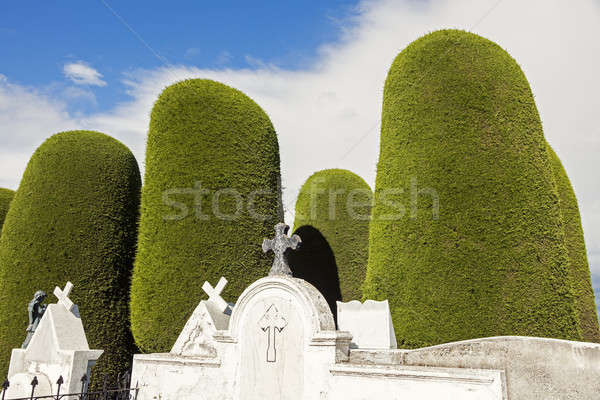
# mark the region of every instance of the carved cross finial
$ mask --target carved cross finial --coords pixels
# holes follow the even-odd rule
[[[211,284],[207,281],[203,284],[202,288],[205,293],[209,296],[209,301],[216,305],[221,312],[225,312],[229,308],[229,304],[220,296],[221,293],[225,287],[228,281],[223,277],[221,277],[218,283],[214,289]]]
[[[299,236],[295,234],[290,237],[287,235],[289,228],[289,226],[283,223],[278,223],[275,227],[275,238],[271,239],[266,239],[263,241],[262,248],[264,252],[273,251],[275,255],[273,265],[268,276],[279,275],[292,275],[292,273],[284,253],[285,253],[287,249],[291,249],[296,250],[301,244],[301,240]]]
[[[75,305],[69,298],[70,293],[74,285],[70,282],[67,282],[64,290],[62,290],[58,287],[55,287],[53,294],[58,298],[58,303],[63,305],[68,311],[72,311]]]

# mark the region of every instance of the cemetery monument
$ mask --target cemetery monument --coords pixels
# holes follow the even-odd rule
[[[28,397],[31,393],[31,383],[35,378],[38,383],[35,393],[37,397],[55,394],[58,380],[62,377],[62,393],[78,393],[81,388],[81,378],[85,375],[90,378],[92,368],[103,353],[103,350],[90,350],[77,305],[72,302],[69,296],[73,287],[72,282],[67,282],[64,290],[56,287],[53,293],[59,301],[55,304],[51,304],[46,307],[41,304],[45,297],[45,293],[38,291],[29,306],[29,311],[31,323],[27,330],[27,339],[22,349],[14,349],[12,353],[8,375],[9,386],[6,392],[6,399]]]
[[[596,344],[553,339],[511,336],[476,339],[411,350],[397,349],[388,303],[339,304],[340,328],[347,327],[350,331],[336,330],[332,314],[323,296],[308,282],[286,275],[283,261],[275,264],[269,276],[259,279],[246,289],[233,307],[219,295],[227,281],[222,280],[215,289],[204,284],[210,299],[201,301],[170,353],[140,354],[134,356],[132,379],[140,388],[138,399],[203,399],[276,400],[453,399],[501,400],[516,399],[592,399],[600,390],[600,345]],[[296,243],[292,239],[283,237],[283,225],[278,225],[276,239],[272,241],[276,260],[285,260],[282,254]],[[375,340],[368,340],[376,326],[379,330]]]

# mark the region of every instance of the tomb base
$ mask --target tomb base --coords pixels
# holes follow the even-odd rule
[[[215,400],[391,400],[404,399],[467,400],[559,400],[593,399],[600,393],[600,345],[551,339],[519,337],[501,337],[470,340],[413,350],[387,349],[351,349],[352,333],[336,330],[331,312],[324,298],[315,288],[303,280],[282,276],[273,276],[256,281],[240,297],[231,314],[227,329],[214,330],[211,324],[197,322],[198,327],[206,326],[194,337],[212,336],[211,342],[204,339],[200,343],[213,349],[211,357],[201,357],[180,353],[135,355],[131,383],[140,385],[138,400],[183,400],[192,399]],[[209,313],[198,313],[194,318],[205,315],[209,318]],[[193,331],[187,325],[184,333]]]

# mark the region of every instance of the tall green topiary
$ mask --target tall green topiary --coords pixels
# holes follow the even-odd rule
[[[204,280],[214,285],[222,275],[230,281],[222,296],[233,302],[250,283],[268,274],[272,259],[261,252],[262,239],[274,235],[274,224],[282,219],[280,195],[280,163],[277,137],[269,118],[257,104],[241,92],[220,83],[208,80],[195,79],[181,82],[166,88],[155,103],[151,116],[146,157],[146,173],[143,191],[139,240],[133,279],[131,313],[133,333],[137,343],[144,352],[169,351],[203,294],[202,287]]]
[[[48,139],[39,147],[30,160],[6,218],[0,245],[0,373],[6,373],[12,348],[20,347],[25,338],[25,330],[28,324],[27,305],[37,290],[43,290],[49,295],[48,302],[57,302],[52,293],[55,286],[63,287],[68,280],[75,284],[70,298],[78,305],[90,347],[105,350],[93,372],[97,377],[107,374],[114,377],[129,368],[135,347],[129,327],[128,302],[130,279],[135,251],[138,212],[141,182],[137,163],[133,155],[123,144],[101,133],[85,131],[72,131],[57,134]]]
[[[405,348],[472,338],[499,335],[526,335],[580,340],[581,336],[568,277],[568,258],[557,192],[540,120],[528,82],[518,64],[499,46],[475,34],[453,30],[444,30],[429,34],[412,43],[398,55],[390,69],[384,88],[380,157],[378,165],[373,213],[370,230],[369,264],[364,289],[364,297],[390,300],[398,343]]]
[[[0,235],[1,235],[3,223],[9,208],[10,202],[12,201],[15,192],[9,189],[0,188]]]
[[[574,192],[567,174],[559,158],[548,144],[548,150],[558,191],[565,233],[565,244],[569,254],[571,280],[575,297],[575,302],[584,340],[591,342],[600,342],[600,330],[588,262],[584,237],[577,199]]]
[[[372,201],[372,191],[369,186],[362,178],[348,170],[338,169],[329,169],[317,172],[307,179],[300,191],[297,199],[294,229],[298,230],[304,226],[310,226],[318,230],[323,236],[333,251],[338,272],[342,299],[348,301],[361,299],[361,286],[365,278],[368,254],[369,221]]]

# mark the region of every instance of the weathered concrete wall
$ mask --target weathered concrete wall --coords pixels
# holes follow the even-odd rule
[[[600,344],[541,338],[508,336],[477,339],[446,344],[414,350],[350,350],[350,364],[362,364],[418,366],[505,370],[509,400],[596,400],[600,398]]]

